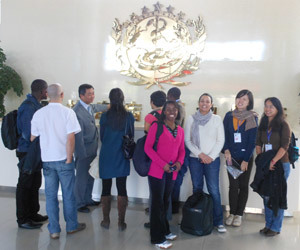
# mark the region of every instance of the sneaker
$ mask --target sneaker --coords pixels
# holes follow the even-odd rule
[[[169,234],[164,237],[168,240],[171,240],[172,241],[177,239],[177,235],[176,235],[172,233]]]
[[[234,215],[232,214],[230,214],[227,218],[225,222],[225,223],[227,226],[231,226],[233,222],[234,218]]]
[[[60,235],[59,231],[58,233],[51,233],[50,236],[51,239],[59,239]]]
[[[80,231],[84,230],[86,228],[86,224],[84,223],[78,223],[78,225],[76,229],[71,231],[67,231],[67,234],[73,234]]]
[[[241,226],[242,222],[242,216],[236,215],[235,214],[232,225],[236,227],[237,227]]]
[[[166,249],[171,248],[173,244],[166,240],[167,241],[165,241],[161,243],[155,244],[155,246],[161,248],[162,249]]]
[[[224,225],[218,225],[216,228],[219,233],[223,233],[227,232],[226,227],[225,229]]]

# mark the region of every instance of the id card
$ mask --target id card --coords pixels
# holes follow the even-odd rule
[[[241,133],[234,133],[234,143],[241,143],[242,142],[241,139]]]
[[[270,151],[268,150],[272,150],[272,144],[265,144],[265,152]]]

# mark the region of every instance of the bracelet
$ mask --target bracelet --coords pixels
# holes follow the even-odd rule
[[[271,162],[274,166],[276,163],[272,158]]]

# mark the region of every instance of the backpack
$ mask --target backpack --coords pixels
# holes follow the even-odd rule
[[[291,136],[291,140],[287,151],[288,153],[289,158],[289,162],[291,163],[293,168],[295,168],[294,162],[295,163],[299,158],[299,149],[296,145],[296,140],[297,142],[298,138],[297,139],[292,131]]]
[[[145,152],[144,149],[145,143],[147,136],[148,135],[144,135],[144,136],[137,140],[137,141],[132,159],[133,160],[133,164],[136,171],[141,177],[143,177],[147,176],[150,168],[151,162],[151,160]],[[158,125],[156,133],[156,137],[155,142],[153,148],[156,152],[158,141],[160,136],[163,132],[163,124],[156,121],[152,123],[157,123]]]
[[[210,195],[201,191],[195,193],[187,199],[183,207],[182,212],[181,230],[186,233],[194,235],[201,236],[207,235],[211,233],[214,227],[213,222],[213,201]]]
[[[1,131],[1,135],[4,146],[9,149],[12,150],[16,149],[18,145],[18,140],[20,136],[18,133],[17,124],[17,110],[13,110],[3,117],[2,122]]]

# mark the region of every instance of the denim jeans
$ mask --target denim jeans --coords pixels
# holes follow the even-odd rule
[[[203,190],[204,179],[203,177],[205,176],[206,183],[209,194],[212,196],[213,202],[213,220],[214,226],[223,225],[223,210],[221,204],[221,199],[219,189],[219,181],[220,161],[219,157],[215,159],[212,163],[208,164],[201,163],[198,158],[190,157],[190,163],[189,165],[192,182],[193,188],[193,193]]]
[[[264,201],[265,216],[265,220],[266,222],[265,227],[271,229],[272,231],[279,232],[281,231],[282,224],[284,216],[284,209],[279,209],[276,217],[273,212],[267,205],[269,197],[264,197],[263,201]],[[284,176],[286,180],[287,180],[290,173],[290,163],[288,162],[284,163],[282,163],[282,164],[284,171]]]
[[[59,184],[60,182],[61,186],[63,199],[63,208],[64,218],[66,222],[66,232],[74,230],[78,227],[77,215],[76,202],[74,194],[75,172],[75,166],[74,162],[66,164],[66,159],[62,161],[48,162],[43,162],[43,172],[45,180],[46,209],[49,219],[48,229],[50,233],[56,233],[61,231],[59,223],[59,204],[57,196],[58,192]]]

